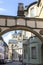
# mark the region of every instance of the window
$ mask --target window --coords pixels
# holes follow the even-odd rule
[[[34,7],[32,7],[30,11],[30,15],[33,16],[35,15]]]
[[[31,53],[32,59],[36,59],[36,47],[32,47],[31,49]]]

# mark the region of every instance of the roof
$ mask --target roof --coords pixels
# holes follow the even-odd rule
[[[29,8],[33,5],[37,4],[39,2],[37,1],[34,2],[27,6],[27,10],[25,10],[23,11],[28,11]]]

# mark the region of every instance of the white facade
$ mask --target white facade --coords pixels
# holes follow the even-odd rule
[[[28,9],[27,15],[24,16],[26,17],[36,17],[37,10],[36,7],[37,9],[37,4],[36,4],[32,6]],[[25,13],[24,12],[24,14],[25,14]]]

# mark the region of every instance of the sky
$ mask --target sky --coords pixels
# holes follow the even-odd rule
[[[16,16],[17,15],[18,3],[24,3],[24,6],[28,5],[33,2],[38,0],[0,0],[0,15],[7,15]]]
[[[15,32],[15,30],[13,31],[11,31],[3,35],[2,36],[5,42],[8,44],[9,40],[12,39],[12,34],[16,33]],[[17,30],[17,34],[19,31],[21,30]]]
[[[17,16],[18,3],[23,3],[25,7],[27,5],[28,5],[33,2],[38,1],[36,0],[0,0],[0,15],[6,15],[13,16]],[[8,43],[9,39],[13,38],[12,37],[12,33],[14,33],[14,31],[10,32],[9,32],[5,34],[2,36],[5,42]]]

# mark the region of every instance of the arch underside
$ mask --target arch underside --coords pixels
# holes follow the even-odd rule
[[[26,26],[15,26],[13,27],[9,27],[8,30],[5,26],[6,30],[4,30],[4,31],[0,33],[0,35],[2,35],[10,31],[17,30],[23,30],[28,31],[34,34],[43,42],[43,39],[40,34],[35,31],[31,28]]]

